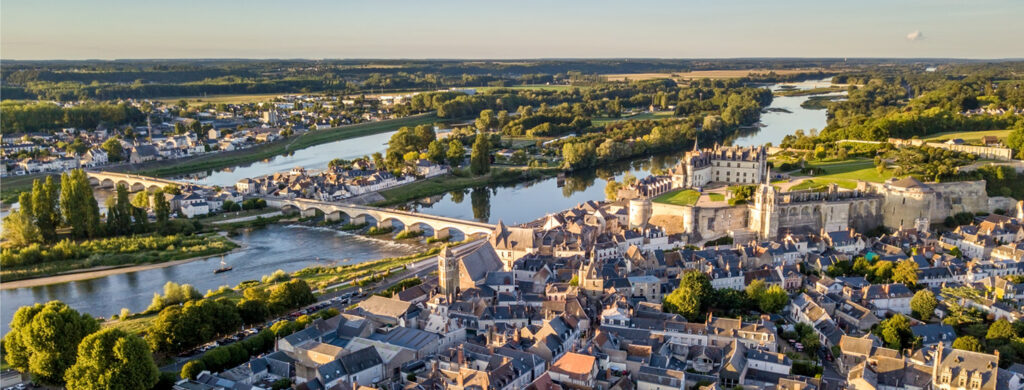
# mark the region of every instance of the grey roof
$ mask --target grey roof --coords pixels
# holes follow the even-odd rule
[[[315,340],[321,336],[320,332],[314,327],[308,327],[285,337],[284,336],[284,340],[293,346],[298,345],[310,340]]]
[[[355,374],[366,370],[383,363],[382,359],[377,351],[375,347],[368,347],[343,356],[338,360],[348,373]]]
[[[384,342],[385,343],[399,346],[405,348],[419,351],[421,349],[429,346],[441,337],[437,334],[407,327],[397,327],[385,334],[376,333],[369,336],[370,339]]]
[[[327,383],[329,383],[348,374],[345,370],[344,366],[340,363],[340,359],[337,359],[317,367],[318,377],[323,379]]]
[[[915,337],[921,337],[923,345],[928,345],[940,342],[952,343],[956,338],[956,334],[954,329],[952,326],[943,324],[924,324],[912,326],[910,329]]]

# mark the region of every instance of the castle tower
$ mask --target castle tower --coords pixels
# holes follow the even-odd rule
[[[758,187],[754,195],[754,201],[753,206],[750,210],[749,225],[750,230],[755,231],[760,239],[774,239],[778,234],[778,219],[776,205],[776,192],[774,187],[770,184],[762,182]],[[766,178],[765,182],[769,181]]]
[[[448,305],[455,301],[459,284],[459,274],[458,259],[453,253],[450,247],[446,246],[438,256],[439,287],[441,292],[446,298]]]
[[[652,204],[650,200],[646,199],[633,199],[629,201],[629,228],[642,227],[646,226],[652,214]]]

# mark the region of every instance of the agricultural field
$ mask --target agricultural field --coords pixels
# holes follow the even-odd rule
[[[476,90],[479,92],[485,92],[500,89],[525,90],[534,90],[557,91],[567,91],[575,88],[580,89],[584,89],[589,88],[584,86],[564,85],[554,85],[537,84],[533,85],[524,85],[501,87],[479,87],[471,88]]]
[[[662,111],[660,112],[642,112],[638,114],[630,116],[625,116],[618,118],[612,118],[604,117],[591,119],[594,125],[602,125],[618,121],[629,120],[658,120],[670,118],[673,116],[673,112],[669,111]]]
[[[279,96],[288,94],[286,93],[272,93],[270,94],[248,94],[226,95],[196,96],[158,98],[153,100],[162,102],[166,104],[175,104],[181,100],[185,100],[190,105],[196,105],[208,103],[215,104],[238,104],[251,103],[268,102]]]
[[[736,78],[745,77],[753,73],[763,74],[764,73],[774,72],[780,75],[796,74],[819,71],[821,69],[789,69],[781,70],[759,69],[751,70],[710,70],[683,72],[663,73],[646,73],[624,74],[609,74],[601,75],[608,81],[637,81],[668,78],[676,80],[689,80],[707,78],[717,79],[718,78]]]

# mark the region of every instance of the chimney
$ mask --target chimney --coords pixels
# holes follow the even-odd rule
[[[461,367],[457,375],[457,382],[458,386],[460,389],[464,388],[464,378],[462,370],[461,371]]]
[[[356,390],[360,387],[359,386],[357,379],[356,381],[353,381],[352,388],[352,390]]]
[[[460,366],[461,366],[466,363],[465,362],[464,349],[462,345],[460,345],[457,351],[457,361]],[[460,385],[461,387],[461,382]]]
[[[940,341],[936,348],[935,360],[934,358],[933,365],[932,376],[933,380],[938,377],[938,369],[941,364],[943,351],[944,351],[944,342]]]

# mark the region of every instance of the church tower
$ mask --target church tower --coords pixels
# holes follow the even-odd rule
[[[458,257],[454,255],[451,247],[447,246],[438,254],[438,260],[439,284],[440,290],[447,300],[449,304],[455,301],[456,296],[458,292],[459,280],[459,261]]]

